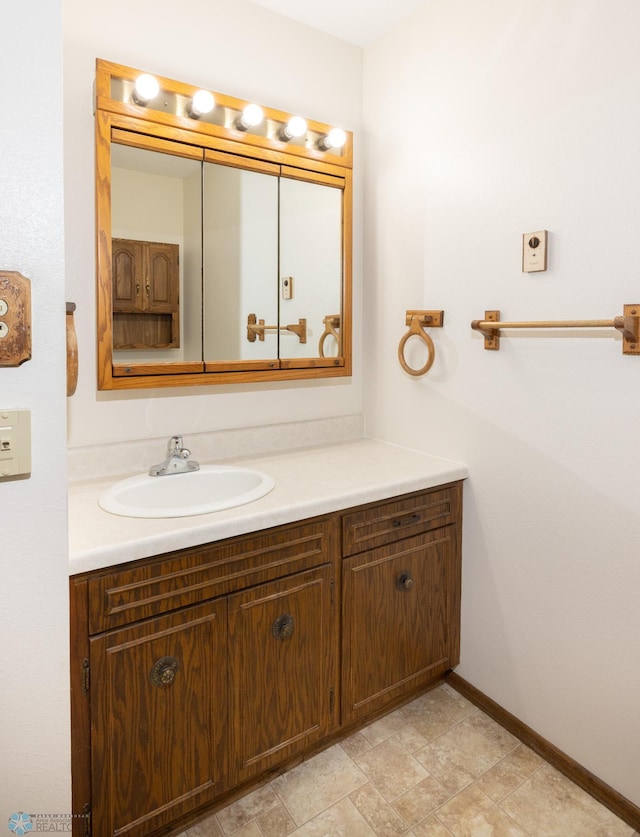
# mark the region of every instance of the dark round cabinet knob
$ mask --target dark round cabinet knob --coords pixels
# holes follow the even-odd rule
[[[289,638],[293,633],[295,624],[293,616],[289,614],[283,614],[274,621],[272,625],[272,634],[274,638],[281,640]]]
[[[411,576],[410,572],[406,571],[399,574],[396,583],[397,589],[408,591],[412,589],[414,585],[414,581],[412,576]]]
[[[156,686],[169,686],[174,680],[179,666],[178,661],[175,657],[167,656],[159,659],[155,662],[151,670],[150,675],[151,682]]]
[[[529,239],[529,245],[532,249],[536,249],[540,244],[540,240],[538,237],[534,236],[533,237]]]

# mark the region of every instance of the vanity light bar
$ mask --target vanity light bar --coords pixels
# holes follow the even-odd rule
[[[178,119],[199,123],[196,130],[242,142],[273,147],[272,143],[286,143],[292,153],[336,162],[342,165],[351,165],[351,136],[341,129],[306,120],[299,115],[290,115],[203,89],[197,89],[185,84],[98,59],[97,64],[97,80],[102,76],[102,83],[97,86],[97,106],[103,110],[114,110],[121,113],[121,107],[133,106],[147,108],[150,120],[162,122]],[[235,132],[241,132],[246,139],[240,139]]]

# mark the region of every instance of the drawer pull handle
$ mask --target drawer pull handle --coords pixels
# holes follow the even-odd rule
[[[158,659],[154,664],[150,673],[150,678],[153,685],[158,686],[169,686],[174,680],[179,666],[178,661],[175,657],[167,656]]]
[[[289,638],[293,633],[295,624],[293,616],[289,614],[283,614],[274,621],[272,625],[272,634],[275,639],[282,640]]]
[[[395,519],[392,524],[394,528],[398,528],[403,526],[407,526],[419,522],[420,518],[420,514],[414,513],[409,516],[402,519]]]
[[[396,587],[400,590],[408,591],[412,589],[414,585],[414,580],[409,571],[405,571],[400,573],[397,579],[396,583]]]

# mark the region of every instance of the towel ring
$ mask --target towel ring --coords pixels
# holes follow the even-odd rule
[[[323,323],[325,329],[319,341],[318,351],[321,358],[325,358],[324,349],[324,344],[327,337],[332,336],[339,345],[340,337],[337,331],[341,323],[339,314],[337,315],[329,315],[323,318]]]
[[[427,373],[431,368],[435,359],[435,347],[429,334],[424,330],[424,326],[437,327],[442,327],[444,311],[421,311],[407,310],[406,315],[406,324],[410,328],[401,339],[398,348],[398,358],[403,371],[413,376],[421,376]],[[422,367],[415,369],[409,366],[404,356],[404,352],[407,341],[414,335],[420,338],[427,347],[428,355],[426,362]]]

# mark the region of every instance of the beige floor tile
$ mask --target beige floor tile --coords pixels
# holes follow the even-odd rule
[[[521,743],[493,767],[488,770],[476,780],[475,784],[493,801],[498,803],[518,787],[545,763],[538,755]]]
[[[378,837],[398,837],[407,833],[407,826],[390,805],[372,784],[368,784],[350,794],[350,800],[372,828]]]
[[[457,792],[497,763],[506,753],[477,729],[471,719],[467,718],[443,734],[434,739],[426,746],[414,754],[416,759],[451,793]]]
[[[394,801],[393,807],[406,823],[412,827],[424,819],[448,800],[451,795],[433,776],[429,776]]]
[[[363,735],[359,731],[340,742],[340,746],[352,759],[368,751],[372,748],[371,745]]]
[[[480,711],[467,718],[465,723],[483,735],[490,741],[505,755],[512,751],[520,744],[519,740],[487,715]]]
[[[425,694],[403,707],[401,711],[409,723],[428,740],[432,739],[442,734],[461,721],[478,711],[470,702],[446,685],[443,685]]]
[[[509,816],[472,784],[454,797],[437,811],[437,818],[447,827],[454,837],[527,837],[527,835]],[[542,837],[539,832],[536,837]]]
[[[428,776],[427,772],[395,737],[383,742],[365,754],[354,759],[356,763],[367,777],[387,800],[391,801],[414,786]]]
[[[420,749],[428,743],[428,741],[413,725],[407,725],[399,732],[396,737],[409,752],[413,753]]]
[[[224,835],[233,834],[258,816],[270,810],[279,804],[279,800],[271,785],[266,784],[249,793],[245,796],[216,813],[218,821]]]
[[[372,747],[374,747],[393,736],[402,732],[408,725],[407,720],[399,709],[361,729],[360,731],[362,735]]]
[[[634,830],[577,786],[549,765],[544,765],[501,803],[501,807],[517,822],[532,834],[547,837],[620,837],[630,837]]]
[[[255,821],[259,827],[263,837],[286,837],[296,830],[296,825],[291,818],[283,805],[279,805],[265,813],[258,816]]]
[[[335,745],[273,780],[271,785],[287,809],[296,825],[300,826],[366,783],[367,779],[363,773],[339,745]]]
[[[451,832],[434,816],[430,816],[416,825],[411,832],[412,837],[452,837]]]
[[[185,837],[222,837],[223,833],[218,823],[215,815],[211,815],[205,819],[195,824],[186,830]]]
[[[375,833],[349,799],[343,799],[308,822],[300,829],[293,833],[292,837],[376,837]]]
[[[262,837],[259,827],[255,821],[251,821],[241,827],[233,833],[235,837]]]

